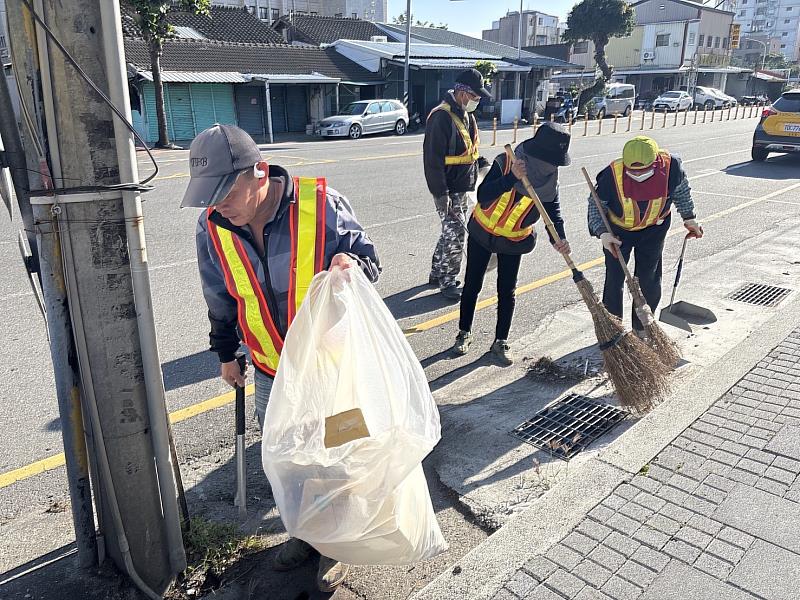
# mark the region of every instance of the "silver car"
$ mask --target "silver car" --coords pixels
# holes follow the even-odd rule
[[[323,119],[318,126],[317,132],[322,137],[349,137],[353,139],[359,139],[364,135],[382,132],[394,131],[398,135],[405,135],[409,121],[409,116],[406,108],[399,100],[389,100],[380,99],[359,101],[346,105],[337,115]]]

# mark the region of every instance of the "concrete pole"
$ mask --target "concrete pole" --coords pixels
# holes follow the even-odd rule
[[[265,80],[265,91],[267,114],[267,123],[268,127],[269,143],[272,144],[274,143],[273,123],[271,101],[271,96],[270,85],[269,80]],[[337,97],[337,113],[338,111],[338,95]],[[338,91],[338,82],[337,84],[337,93]]]
[[[31,246],[34,262],[27,266],[33,276],[37,276],[42,288],[46,317],[46,322],[58,404],[78,562],[79,568],[90,568],[97,564],[98,554],[91,491],[91,484],[85,438],[75,349],[66,297],[57,226],[53,226],[55,215],[38,207],[30,207],[29,192],[43,190],[44,182],[38,172],[39,162],[34,153],[27,159],[16,123],[6,79],[3,75],[0,85],[0,127],[11,169],[17,202],[30,238],[34,229],[39,233]],[[35,45],[32,40],[22,45],[22,40],[32,33],[32,29],[19,26],[11,29],[13,33],[9,42],[17,48]],[[24,59],[14,62],[13,69],[18,78],[35,71],[35,67]],[[22,21],[22,12],[11,8],[9,22],[16,25]],[[27,57],[27,52],[15,52],[14,57]]]
[[[520,0],[520,6],[518,24],[519,24],[518,31],[518,61],[521,61],[522,36],[523,24],[523,0]],[[521,83],[521,73],[517,71],[515,82],[515,99],[521,99],[520,93]]]
[[[406,21],[405,51],[404,70],[403,102],[408,110],[410,107],[410,97],[409,93],[410,85],[409,79],[410,71],[410,52],[411,36],[412,0],[407,0]]]
[[[138,182],[131,136],[120,136],[121,126],[106,103],[89,87],[50,39],[42,26],[37,26],[38,54],[48,138],[45,142],[51,170],[59,186],[85,189],[61,189],[39,198],[39,203],[59,215],[66,286],[87,413],[91,423],[102,498],[98,510],[108,552],[123,571],[151,598],[159,597],[185,565],[177,515],[177,496],[169,457],[168,428],[150,298],[141,206],[134,191],[102,190],[103,186]],[[35,11],[71,55],[77,58],[89,78],[129,115],[124,68],[117,55],[114,61],[107,61],[111,47],[121,48],[118,2],[106,0],[76,0],[67,4],[56,0],[35,0]]]

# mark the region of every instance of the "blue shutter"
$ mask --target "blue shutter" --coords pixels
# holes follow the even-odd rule
[[[210,86],[212,89],[216,122],[223,124],[227,124],[236,125],[236,114],[233,89],[232,84],[213,84]]]
[[[237,114],[238,114],[238,126],[253,136],[264,136],[265,132],[263,114],[263,89],[259,86],[251,86],[241,85],[236,87],[235,93]]]
[[[169,108],[168,113],[171,117],[171,140],[192,140],[195,136],[195,131],[190,88],[188,84],[176,83],[172,83],[167,86],[168,93],[166,95],[169,100]]]
[[[286,103],[286,85],[270,85],[270,96],[272,116],[273,133],[285,133],[287,130]]]
[[[303,85],[287,85],[287,109],[288,130],[291,132],[305,132],[306,126],[309,122],[307,92],[307,86]]]
[[[157,117],[155,103],[155,92],[153,82],[144,82],[141,87],[142,97],[143,117],[145,121],[145,140],[149,143],[154,143],[158,140]]]
[[[192,110],[194,118],[194,126],[197,133],[201,132],[210,127],[216,123],[215,112],[215,106],[212,87],[210,84],[191,84],[190,89],[192,105]]]

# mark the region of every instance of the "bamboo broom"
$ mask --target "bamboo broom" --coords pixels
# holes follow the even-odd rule
[[[636,314],[644,328],[644,333],[646,337],[646,343],[652,348],[664,365],[673,370],[681,358],[680,350],[677,345],[663,330],[656,321],[651,309],[643,295],[638,279],[632,275],[625,260],[618,250],[616,256],[624,273],[628,289],[632,298]],[[597,207],[607,231],[612,232],[608,217],[589,174],[586,169],[582,167],[582,172],[587,182],[594,202]]]
[[[600,301],[591,285],[569,255],[562,255],[573,274],[573,279],[592,317],[596,335],[603,358],[605,369],[613,385],[621,404],[640,413],[651,409],[665,394],[668,388],[668,370],[650,348],[630,332],[626,332],[620,320],[611,315]],[[546,210],[526,176],[521,181],[528,195],[533,201],[535,206],[553,239],[560,242],[561,240]],[[513,160],[513,153],[510,145],[505,145],[508,160]]]

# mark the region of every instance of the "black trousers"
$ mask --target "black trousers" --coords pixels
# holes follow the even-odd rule
[[[470,236],[468,242],[465,281],[461,299],[459,328],[464,331],[471,331],[477,300],[483,284],[484,278],[492,253],[478,243]],[[509,334],[515,306],[515,290],[522,255],[498,254],[497,282],[498,294],[498,309],[495,339],[507,340]]]
[[[638,277],[642,293],[654,314],[661,299],[662,255],[666,236],[669,230],[671,221],[669,217],[662,224],[649,227],[643,230],[634,232],[622,231],[614,231],[615,235],[621,239],[622,243],[620,250],[627,264],[633,252],[635,259],[634,277]],[[623,302],[625,282],[624,272],[616,257],[604,250],[606,271],[603,303],[610,313],[621,319],[623,314]],[[642,330],[643,326],[633,309],[632,311],[632,327],[636,330]]]

